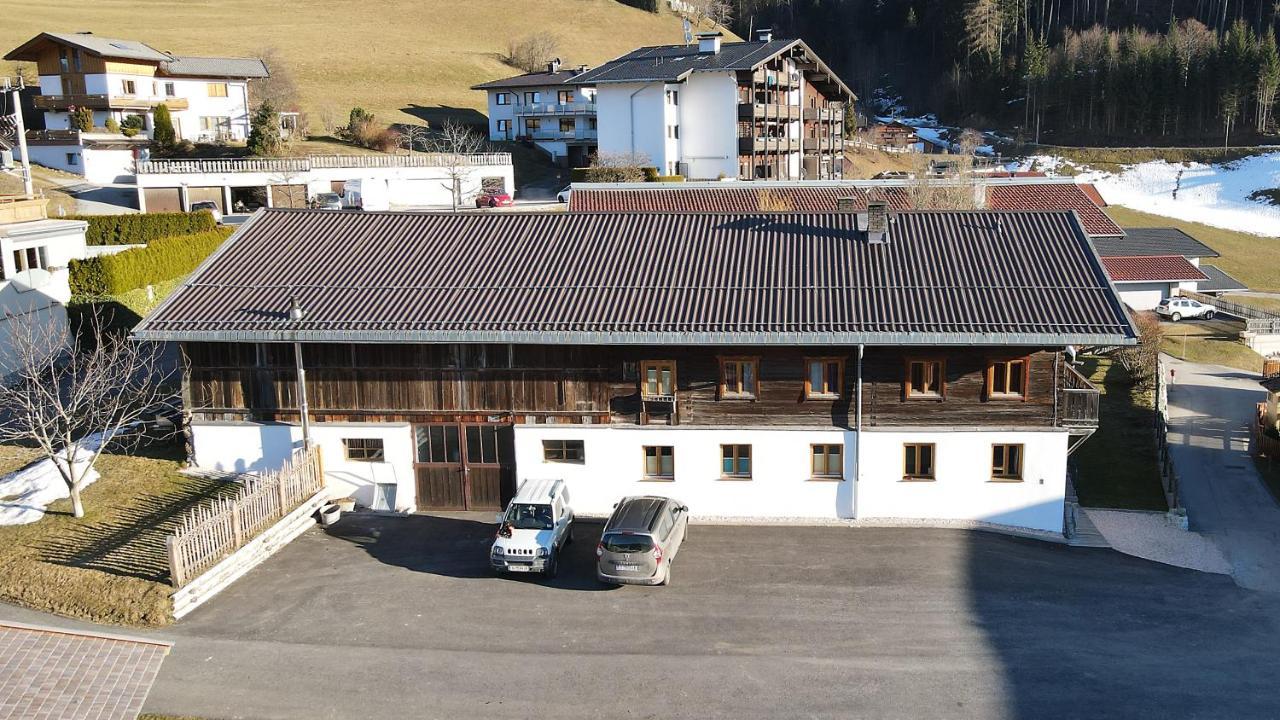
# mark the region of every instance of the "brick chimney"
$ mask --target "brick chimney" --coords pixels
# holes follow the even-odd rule
[[[889,242],[889,226],[890,222],[888,208],[888,203],[882,200],[870,200],[867,205],[867,224],[866,228],[868,242],[872,244],[885,244]]]
[[[837,212],[844,213],[857,213],[861,208],[857,198],[849,196],[837,197],[836,202]]]
[[[718,54],[721,46],[722,33],[718,32],[706,32],[697,34],[699,54]]]

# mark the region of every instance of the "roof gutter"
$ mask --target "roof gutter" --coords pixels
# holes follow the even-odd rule
[[[1058,347],[1065,345],[1133,345],[1137,341],[1120,328],[1113,332],[1011,333],[872,332],[743,332],[609,331],[596,332],[575,330],[416,330],[394,329],[364,330],[333,330],[299,327],[289,328],[286,321],[264,321],[278,327],[255,330],[167,330],[148,328],[145,321],[133,334],[134,339],[148,341],[234,342],[385,343],[479,343],[613,345],[704,345],[824,346],[833,345],[910,346],[1025,346]]]

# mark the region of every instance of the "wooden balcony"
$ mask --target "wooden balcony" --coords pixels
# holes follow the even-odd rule
[[[797,138],[780,138],[757,136],[753,137],[739,137],[739,152],[746,153],[799,152],[801,148],[801,140]]]
[[[801,116],[801,107],[794,105],[755,103],[739,103],[739,117],[744,119],[773,120],[798,120]]]
[[[794,73],[790,73],[782,71],[759,69],[754,72],[752,78],[754,83],[768,87],[798,87],[800,83],[800,75],[798,72]]]
[[[1098,427],[1100,407],[1100,390],[1093,385],[1071,365],[1064,360],[1059,381],[1059,396],[1058,423],[1060,427],[1091,429]]]
[[[20,195],[5,195],[0,197],[0,224],[4,224],[40,220],[47,217],[47,198],[30,198]]]
[[[803,116],[806,121],[843,122],[844,116],[844,110],[840,107],[806,107],[803,111]]]
[[[122,95],[92,94],[69,94],[65,95],[40,95],[32,97],[35,109],[57,111],[65,111],[72,107],[86,107],[99,110],[147,110],[163,104],[173,110],[185,110],[189,108],[189,102],[186,98],[170,97],[159,98]]]

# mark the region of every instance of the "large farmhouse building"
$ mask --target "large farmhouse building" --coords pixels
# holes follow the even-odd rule
[[[1067,347],[1132,343],[1135,332],[1075,215],[1068,212],[894,212],[875,202],[865,211],[776,214],[599,213],[507,214],[331,213],[301,210],[262,210],[136,328],[137,338],[180,343],[185,357],[184,396],[194,463],[200,467],[250,471],[279,463],[301,442],[298,372],[304,370],[312,441],[320,445],[331,491],[385,509],[497,509],[524,478],[564,478],[580,514],[604,514],[625,494],[676,496],[702,517],[960,521],[1062,532],[1067,455],[1097,427],[1097,392],[1072,367]]]

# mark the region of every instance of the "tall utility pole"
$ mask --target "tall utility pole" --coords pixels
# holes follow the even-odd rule
[[[9,96],[13,110],[13,125],[15,132],[14,146],[20,151],[22,164],[21,169],[24,188],[24,193],[27,198],[34,198],[34,194],[28,149],[25,137],[25,130],[20,101],[20,92],[23,87],[23,81],[21,77],[16,78],[16,88],[7,76],[4,80],[4,89]]]
[[[293,344],[295,359],[297,389],[299,404],[299,409],[304,451],[311,448],[310,432],[309,411],[306,389],[306,377],[302,354],[302,344],[296,340]],[[304,317],[304,312],[299,303],[297,297],[290,297],[290,307],[288,313],[288,319],[295,324],[299,323]]]

